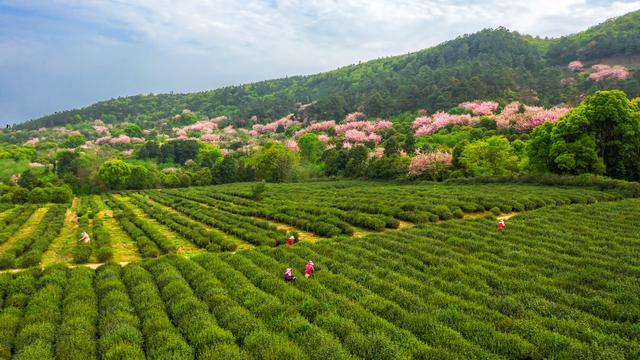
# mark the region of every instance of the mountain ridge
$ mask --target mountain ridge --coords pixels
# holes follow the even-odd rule
[[[226,114],[238,126],[249,125],[248,118],[255,115],[262,121],[269,121],[299,110],[299,104],[311,104],[304,111],[305,116],[312,118],[339,118],[352,111],[363,111],[372,116],[388,116],[406,111],[414,111],[420,108],[447,109],[463,101],[484,98],[505,102],[517,100],[548,105],[561,102],[577,102],[580,95],[607,88],[607,84],[577,84],[584,88],[568,89],[559,82],[566,73],[565,65],[571,60],[582,60],[586,63],[602,58],[640,54],[640,10],[606,21],[578,33],[558,38],[543,38],[526,35],[501,27],[464,35],[429,48],[402,55],[385,57],[348,65],[330,71],[309,75],[301,75],[230,86],[198,92],[138,95],[114,98],[97,102],[86,107],[54,113],[14,126],[19,129],[59,126],[100,118],[109,122],[152,122],[175,115],[186,108],[209,117]],[[630,96],[637,96],[640,88],[638,76],[634,74],[622,87]]]

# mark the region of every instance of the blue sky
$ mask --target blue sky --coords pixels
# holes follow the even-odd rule
[[[219,1],[125,0],[102,1],[98,0],[0,0],[0,124],[20,122],[58,111],[84,106],[100,100],[142,93],[189,92],[291,75],[316,73],[360,61],[419,50],[466,33],[474,32],[484,28],[502,26],[525,33],[542,36],[556,36],[577,32],[602,21],[640,8],[640,1],[564,0],[508,1],[486,0],[236,0]]]

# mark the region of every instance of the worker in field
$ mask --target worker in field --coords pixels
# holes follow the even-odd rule
[[[286,244],[288,246],[293,245],[295,242],[295,237],[292,235],[287,239]]]
[[[284,280],[287,282],[295,280],[295,276],[293,275],[293,271],[291,268],[287,268],[284,273]]]
[[[498,223],[498,229],[501,230],[501,231],[505,229],[506,225],[505,224],[504,219],[500,219]]]
[[[314,263],[310,260],[309,260],[306,265],[305,270],[305,276],[306,278],[310,278],[313,274],[315,270],[314,269]]]
[[[81,234],[80,240],[85,243],[89,243],[90,242],[90,238],[87,232],[83,231]]]

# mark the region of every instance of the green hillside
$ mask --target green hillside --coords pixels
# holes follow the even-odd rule
[[[405,55],[385,58],[348,66],[320,74],[265,81],[196,93],[180,94],[139,95],[102,101],[84,108],[52,114],[17,126],[26,129],[61,125],[99,118],[111,123],[126,121],[143,124],[172,116],[186,108],[207,116],[228,115],[238,127],[246,124],[249,117],[256,115],[261,122],[275,119],[299,109],[300,104],[312,104],[303,110],[309,117],[326,119],[342,117],[349,112],[360,110],[371,116],[386,116],[423,108],[434,110],[450,108],[461,102],[479,98],[496,100],[502,103],[518,100],[534,104],[552,105],[563,102],[575,103],[580,96],[597,90],[615,88],[623,90],[632,98],[640,94],[640,78],[634,70],[630,79],[621,83],[580,81],[569,85],[560,83],[567,74],[566,63],[578,59],[589,65],[602,58],[633,56],[640,52],[640,12],[634,12],[605,22],[580,33],[558,39],[542,39],[524,35],[501,28],[484,30],[449,41],[432,48]]]

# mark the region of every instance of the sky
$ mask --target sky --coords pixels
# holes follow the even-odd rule
[[[203,0],[111,0],[0,0],[0,124],[17,123],[55,112],[89,105],[97,101],[137,94],[198,91],[287,76],[316,73],[342,66],[381,57],[408,53],[432,46],[466,33],[501,26],[527,34],[552,37],[578,32],[607,19],[640,9],[640,0],[546,0],[524,1],[472,0]]]

